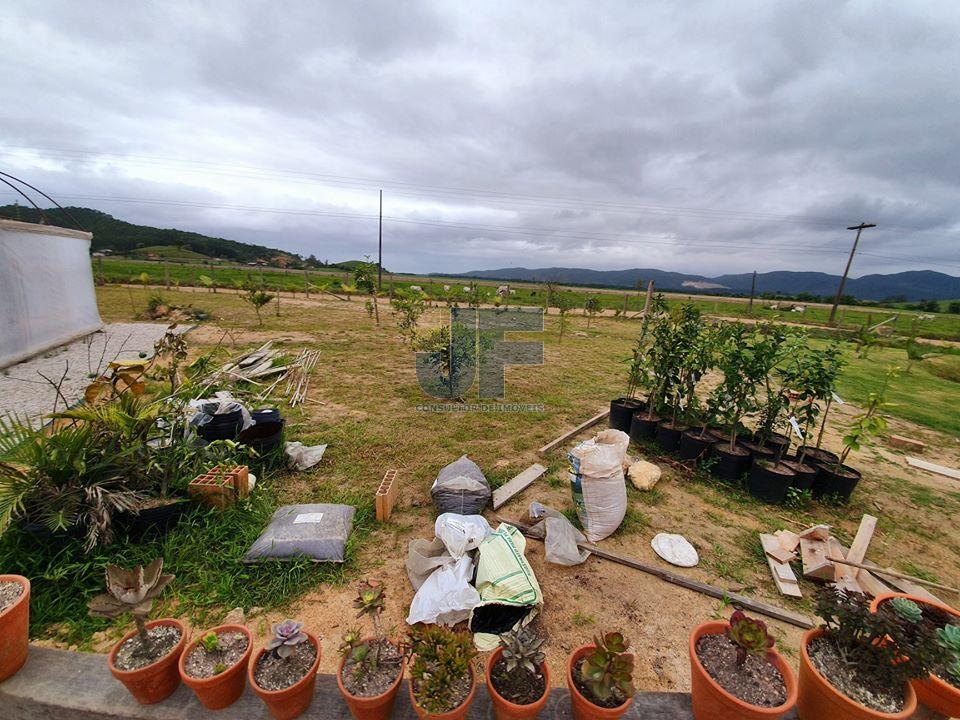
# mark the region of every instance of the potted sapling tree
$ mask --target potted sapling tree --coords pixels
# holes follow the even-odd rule
[[[938,646],[929,675],[910,681],[920,703],[939,715],[947,717],[960,717],[960,612],[942,603],[906,593],[890,593],[877,596],[871,604],[871,611],[881,613],[901,625],[904,632],[911,635],[934,632]]]
[[[714,391],[715,403],[721,425],[725,428],[726,438],[713,444],[711,448],[712,465],[709,471],[717,478],[730,482],[738,481],[749,469],[750,453],[737,442],[739,434],[743,432],[742,419],[755,408],[756,388],[756,368],[747,327],[739,322],[730,326],[725,334],[725,342],[719,351],[718,367],[723,372],[723,380]]]
[[[887,370],[881,387],[876,391],[870,393],[865,410],[855,417],[843,437],[843,450],[835,463],[819,465],[817,474],[812,487],[814,498],[825,498],[840,503],[846,503],[859,482],[861,477],[861,472],[845,464],[851,451],[858,450],[874,436],[886,430],[887,422],[881,411],[891,406],[886,400],[886,393],[890,383],[899,373],[899,366],[890,366]]]
[[[797,696],[797,684],[789,665],[774,648],[774,641],[763,622],[747,617],[741,610],[735,610],[728,622],[706,622],[694,629],[689,638],[689,652],[691,668],[691,698],[694,717],[698,720],[713,720],[717,718],[737,718],[743,720],[760,720],[782,717],[794,706]]]
[[[633,682],[634,655],[627,652],[629,643],[620,632],[611,632],[594,638],[594,643],[580,647],[567,658],[567,681],[575,720],[614,720],[623,716],[629,708],[635,693]]]
[[[354,607],[358,609],[358,617],[366,615],[370,618],[374,632],[372,637],[362,638],[359,630],[354,629],[345,633],[340,650],[342,656],[337,675],[338,687],[355,720],[383,720],[391,715],[402,678],[404,654],[398,643],[388,639],[383,631],[380,616],[384,608],[385,593],[382,585],[366,582],[360,585]]]
[[[665,305],[661,295],[657,295],[653,303],[653,311],[644,314],[641,324],[641,329],[633,348],[631,356],[627,360],[629,367],[626,391],[625,395],[611,401],[609,423],[610,428],[629,433],[633,416],[637,412],[645,408],[645,402],[636,396],[639,389],[647,385],[649,342],[650,338],[649,329],[651,320]]]
[[[27,578],[19,575],[3,574],[0,578],[0,682],[12,677],[26,662],[29,645],[29,609],[31,585]]]
[[[408,687],[411,703],[421,719],[441,717],[445,720],[462,720],[466,715],[475,694],[476,686],[475,677],[471,662],[476,653],[471,635],[439,626],[417,624],[409,632],[410,671],[411,681]]]
[[[291,720],[303,714],[311,704],[315,692],[316,676],[321,654],[320,643],[314,635],[303,630],[303,622],[288,619],[272,627],[272,637],[265,647],[260,650],[249,665],[248,676],[250,686],[265,704],[271,715],[278,720]]]
[[[107,593],[96,596],[88,604],[90,616],[114,619],[126,613],[132,616],[136,624],[136,629],[125,635],[113,648],[108,658],[108,665],[111,672],[141,704],[151,704],[161,701],[173,693],[181,683],[177,664],[186,643],[185,627],[178,621],[169,618],[147,622],[154,600],[173,579],[174,575],[162,573],[163,559],[158,558],[145,567],[137,566],[128,571],[109,564],[105,570]]]
[[[179,669],[183,682],[193,690],[201,704],[207,709],[216,710],[231,706],[245,690],[247,669],[252,649],[252,636],[248,629],[242,625],[228,624],[216,627],[192,641],[180,658]]]
[[[692,305],[683,305],[674,318],[672,333],[672,352],[677,359],[673,376],[669,377],[664,394],[669,414],[658,426],[656,432],[657,443],[665,452],[674,453],[678,450],[682,432],[687,429],[685,422],[686,414],[694,408],[696,396],[696,385],[708,368],[712,359],[712,343],[698,309]]]
[[[486,664],[485,672],[487,689],[493,704],[494,717],[498,720],[532,720],[542,711],[549,697],[550,677],[542,647],[545,642],[531,627],[526,627],[501,636],[501,645],[493,651]]]
[[[664,419],[660,413],[665,409],[665,399],[676,378],[681,357],[674,348],[677,342],[676,323],[677,310],[672,313],[662,312],[652,320],[650,332],[650,345],[644,359],[645,364],[643,382],[648,391],[644,409],[634,413],[631,423],[630,434],[631,440],[638,442],[654,440],[659,423]]]
[[[798,686],[797,714],[801,720],[839,719],[844,720],[905,720],[916,712],[917,700],[911,681],[927,677],[939,654],[935,637],[921,627],[907,633],[902,623],[882,613],[872,613],[865,597],[857,593],[850,594],[827,586],[817,593],[816,612],[824,621],[823,627],[807,630],[802,640]]]
[[[820,422],[815,446],[811,446],[805,441],[815,427],[811,424],[803,434],[805,438],[802,455],[798,452],[798,459],[814,465],[835,462],[838,456],[822,447],[827,420],[836,394],[836,385],[840,374],[845,364],[839,343],[834,343],[822,350],[808,350],[811,364],[810,370],[810,384],[817,401],[823,404],[823,410],[820,414]]]

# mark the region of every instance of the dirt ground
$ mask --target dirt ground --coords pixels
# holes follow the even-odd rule
[[[222,324],[231,328],[239,347],[280,338],[294,346],[312,345],[323,350],[308,401],[290,439],[331,442],[328,453],[317,470],[285,479],[287,497],[298,502],[323,502],[325,489],[336,483],[354,483],[373,492],[387,467],[398,468],[402,491],[394,516],[363,543],[346,584],[313,588],[284,610],[257,614],[248,621],[261,643],[271,623],[295,616],[322,637],[321,672],[336,672],[340,636],[347,628],[364,625],[351,606],[357,581],[382,580],[388,593],[384,625],[400,636],[413,592],[404,567],[409,540],[432,537],[434,514],[428,491],[439,468],[467,451],[493,480],[500,483],[537,461],[549,466],[548,473],[498,511],[502,516],[520,519],[533,499],[562,510],[572,507],[564,455],[575,439],[540,459],[535,449],[601,410],[617,393],[635,326],[603,319],[585,333],[585,320],[579,320],[562,345],[549,338],[543,367],[508,369],[509,400],[543,402],[550,410],[530,417],[441,415],[413,411],[414,404],[425,401],[417,386],[409,351],[400,344],[383,308],[384,329],[376,330],[358,302],[323,301],[321,315],[307,312],[317,304],[284,300],[285,316],[255,330],[235,319],[194,329],[188,336],[194,353],[225,341]],[[834,508],[814,503],[801,507],[768,507],[632,447],[630,457],[660,462],[664,476],[653,491],[628,490],[630,510],[622,529],[601,543],[603,548],[667,568],[649,546],[658,531],[684,534],[700,552],[701,563],[693,569],[671,568],[678,573],[809,615],[814,585],[801,579],[802,601],[789,600],[776,592],[756,534],[825,523],[848,545],[864,512],[880,517],[868,555],[870,561],[954,585],[960,580],[960,534],[954,520],[960,507],[960,482],[907,467],[904,454],[881,444],[853,455],[850,460],[865,476],[848,507]],[[636,687],[648,691],[689,691],[687,635],[695,625],[730,612],[716,600],[594,556],[572,569],[545,563],[542,543],[529,539],[526,552],[544,593],[544,609],[538,623],[549,639],[546,648],[554,685],[563,685],[566,655],[601,631],[617,629],[627,634],[637,658]],[[960,468],[960,441],[955,437],[892,417],[889,432],[919,438],[928,444],[925,460]],[[796,666],[801,629],[765,617],[783,653]],[[850,402],[836,411],[834,429],[858,410]],[[838,451],[839,432],[829,429],[824,446]],[[432,325],[440,322],[440,311],[432,311],[426,318]],[[576,439],[589,438],[601,425]]]

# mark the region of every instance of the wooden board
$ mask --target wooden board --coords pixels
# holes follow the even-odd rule
[[[860,591],[859,587],[856,582],[857,573],[859,569],[849,565],[845,565],[837,563],[832,563],[834,570],[834,579],[839,583],[846,583],[856,587],[856,591]],[[848,552],[840,542],[836,538],[831,536],[826,542],[827,552],[827,558],[832,557],[842,559],[846,559]]]
[[[906,459],[908,465],[950,478],[960,480],[960,470],[955,469],[931,463],[921,459],[907,456]]]
[[[375,499],[376,519],[380,522],[384,522],[388,521],[390,517],[399,492],[399,485],[397,477],[397,470],[393,469],[388,469],[385,474],[376,493]]]
[[[914,595],[922,599],[932,600],[938,602],[949,605],[928,590],[907,580],[884,574],[879,570],[873,571],[874,573],[885,582],[897,590]]]
[[[923,442],[912,438],[894,434],[888,436],[888,444],[892,447],[921,453],[925,451],[927,445]]]
[[[781,594],[793,597],[802,597],[796,576],[788,563],[778,561],[772,556],[772,552],[785,553],[776,537],[772,535],[760,533],[760,539],[766,554],[766,558],[772,574],[774,582]]]
[[[861,570],[857,577],[857,581],[859,585],[865,593],[873,597],[892,592],[891,588],[886,585],[877,578],[872,572],[865,570]]]
[[[782,546],[775,536],[769,536],[778,541],[776,543],[764,544],[764,548],[766,555],[780,563],[784,563],[788,564],[797,559],[795,553],[786,551]]]
[[[801,538],[800,543],[803,575],[807,578],[831,581],[835,581],[835,565],[827,560],[827,546],[825,541],[808,538]]]
[[[550,442],[538,449],[538,454],[542,456],[555,448],[572,437],[600,422],[606,418],[609,414],[609,408],[591,418],[585,422]]]
[[[877,523],[877,518],[866,513],[862,518],[861,522],[855,537],[850,547],[849,552],[844,555],[844,559],[857,563],[862,563],[866,555],[866,552],[872,539]],[[859,568],[854,568],[853,576],[856,577],[860,570]]]
[[[813,526],[802,531],[799,535],[799,539],[808,539],[825,541],[830,535],[830,527],[827,525],[821,524]]]
[[[798,534],[788,530],[780,530],[774,533],[783,549],[791,553],[795,553],[799,546],[800,538]]]
[[[588,542],[579,542],[578,547],[587,550],[598,557],[630,567],[659,578],[666,582],[686,588],[717,599],[728,600],[733,604],[766,616],[806,629],[814,627],[813,621],[806,616],[751,598],[691,579],[683,575],[651,565],[608,551]],[[529,526],[497,516],[498,521],[511,524],[520,529],[526,537],[542,541],[543,539],[530,532]]]
[[[503,485],[494,491],[492,496],[493,508],[497,509],[507,502],[511,498],[525,489],[546,472],[546,467],[535,463],[520,473]]]

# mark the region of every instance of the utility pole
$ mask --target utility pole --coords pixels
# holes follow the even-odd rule
[[[755,294],[756,284],[757,271],[755,270],[752,277],[751,292],[748,307],[748,315],[752,316],[753,312],[753,303]]]
[[[379,193],[379,215],[378,238],[378,291],[382,289],[382,203],[383,193],[382,195],[382,188]]]
[[[838,288],[837,294],[830,313],[828,324],[833,324],[837,310],[839,304],[842,296],[846,280],[851,267],[853,258],[856,251],[861,234],[864,229],[876,227],[876,224],[862,222],[858,226],[848,226],[846,230],[856,230],[857,232],[847,263]]]

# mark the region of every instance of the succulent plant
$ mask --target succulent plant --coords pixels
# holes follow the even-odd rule
[[[281,658],[288,658],[293,652],[293,647],[307,640],[308,636],[302,632],[303,622],[291,619],[287,619],[280,623],[272,626],[273,637],[266,646],[267,650],[275,651],[276,655]]]
[[[149,648],[151,643],[146,631],[145,622],[152,608],[154,600],[175,577],[171,574],[162,574],[163,558],[159,557],[145,567],[137,566],[128,571],[113,565],[108,565],[105,572],[107,592],[96,596],[88,604],[89,615],[96,617],[116,618],[127,612],[132,615],[136,623],[140,640],[144,648]]]
[[[891,607],[899,618],[908,622],[915,623],[919,622],[922,617],[922,610],[917,603],[907,598],[902,598],[898,597],[889,601]]]
[[[775,640],[767,631],[765,623],[749,617],[739,610],[735,610],[731,616],[727,633],[728,638],[737,645],[737,666],[743,665],[748,655],[761,656],[766,655],[767,651],[774,646]]]
[[[581,660],[580,673],[597,700],[605,701],[613,697],[624,702],[636,693],[632,681],[632,673],[634,665],[634,658],[626,652],[629,643],[620,632],[612,632],[594,638],[594,649]]]
[[[940,647],[953,654],[955,657],[960,658],[960,626],[949,624],[937,630],[937,640]]]
[[[382,636],[379,617],[385,606],[385,591],[381,584],[366,581],[358,585],[358,594],[353,603],[354,608],[358,609],[358,618],[364,615],[369,615],[374,626],[375,633],[378,638]]]
[[[522,667],[534,674],[538,672],[545,659],[545,655],[541,649],[547,639],[539,637],[529,626],[519,630],[502,635],[500,640],[503,647],[502,660],[508,672],[513,672]]]
[[[952,677],[955,682],[960,683],[960,658],[956,658],[952,663],[947,666],[947,670],[948,674]]]
[[[476,653],[471,636],[467,633],[459,632],[440,626],[417,624],[409,632],[410,652],[414,657],[410,667],[415,697],[419,705],[431,714],[448,712],[456,707],[452,693],[462,679],[470,674],[470,662]]]
[[[200,644],[207,653],[213,653],[220,650],[220,643],[218,635],[213,632],[208,632],[202,636],[199,642]]]

